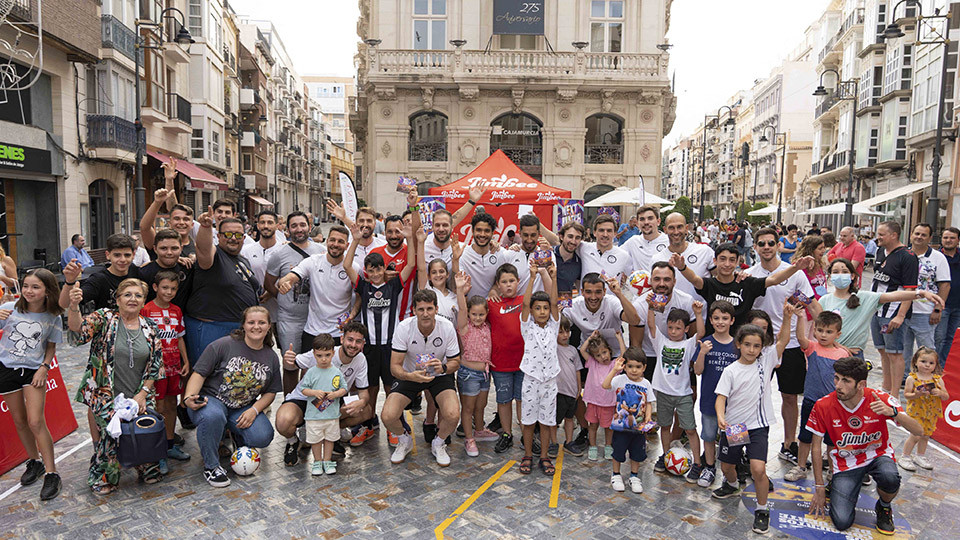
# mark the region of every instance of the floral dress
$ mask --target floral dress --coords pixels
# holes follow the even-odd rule
[[[935,430],[939,418],[943,417],[942,405],[940,397],[918,392],[917,397],[905,400],[906,404],[905,410],[910,417],[918,421],[923,428],[923,435],[926,436],[932,435]],[[925,382],[921,381],[916,373],[910,373],[909,377],[913,379],[915,389]],[[933,375],[931,382],[935,382],[940,387],[941,375]]]
[[[121,468],[117,459],[117,441],[107,433],[106,428],[114,412],[113,405],[114,400],[113,377],[114,361],[118,330],[122,320],[118,312],[111,309],[100,309],[84,317],[79,332],[70,334],[72,344],[79,345],[91,343],[89,360],[74,400],[89,406],[100,432],[100,440],[95,446],[95,453],[89,469],[88,484],[95,489],[105,486],[118,486]],[[161,339],[157,337],[158,328],[152,320],[140,316],[140,330],[145,336],[150,347],[151,356],[138,390],[142,389],[143,381],[164,379]],[[145,480],[159,479],[161,475],[156,463],[137,466],[138,475]],[[150,392],[147,398],[147,407],[155,407],[155,392]]]

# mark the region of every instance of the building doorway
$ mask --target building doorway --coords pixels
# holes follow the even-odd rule
[[[90,231],[90,248],[95,249],[105,248],[106,239],[115,232],[115,205],[115,190],[106,179],[99,179],[89,185]]]

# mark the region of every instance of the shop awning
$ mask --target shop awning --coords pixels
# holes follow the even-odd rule
[[[907,185],[879,195],[860,202],[859,205],[869,207],[873,207],[915,193],[931,186],[931,182],[918,182],[916,183],[911,183]],[[940,182],[941,185],[950,183],[950,179],[945,179]]]
[[[247,198],[257,203],[258,205],[266,207],[273,207],[274,205],[273,203],[266,199],[256,195],[252,195],[248,194]]]
[[[778,206],[774,205],[775,206],[768,206],[755,210],[748,212],[748,216],[769,216],[776,215],[778,210]],[[781,213],[785,213],[788,211],[784,208]]]
[[[228,186],[227,182],[204,170],[182,159],[178,158],[176,167],[177,171],[185,175],[188,178],[189,186],[195,189],[220,190],[227,190]],[[164,164],[170,161],[170,157],[158,152],[148,151],[148,155]]]
[[[800,215],[811,215],[815,214],[826,215],[844,215],[847,203],[836,203],[834,204],[812,208],[800,213]],[[852,213],[855,215],[883,217],[885,214],[871,210],[861,203],[853,204]]]

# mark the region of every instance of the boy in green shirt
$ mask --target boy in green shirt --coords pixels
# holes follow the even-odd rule
[[[332,458],[334,442],[340,440],[340,399],[347,394],[348,390],[343,383],[343,376],[339,369],[331,365],[336,341],[328,334],[320,334],[314,342],[314,355],[318,364],[307,371],[300,383],[302,393],[313,400],[306,406],[305,416],[307,443],[312,445],[314,461],[311,468],[311,475],[318,476],[325,473],[331,475],[336,473],[336,463]]]

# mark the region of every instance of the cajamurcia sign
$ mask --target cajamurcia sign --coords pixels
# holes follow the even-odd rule
[[[544,35],[544,1],[494,0],[494,34],[503,34]]]

